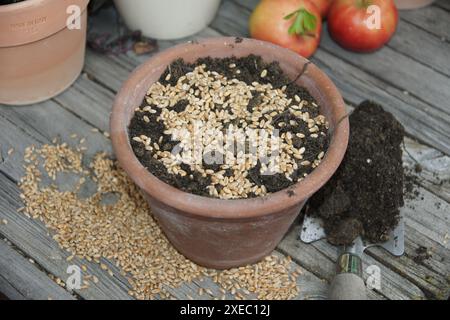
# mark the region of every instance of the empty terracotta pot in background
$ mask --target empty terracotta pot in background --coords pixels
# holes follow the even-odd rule
[[[398,9],[414,9],[423,7],[429,5],[435,1],[433,0],[394,0],[395,3]]]
[[[291,79],[295,79],[308,60],[291,51],[263,41],[245,39],[241,42],[233,38],[212,38],[193,43],[179,45],[162,52],[153,57],[134,71],[119,92],[114,103],[111,119],[111,135],[113,147],[119,163],[131,178],[143,191],[151,207],[154,215],[171,243],[184,255],[198,264],[219,269],[234,267],[256,262],[271,252],[281,240],[299,213],[306,200],[322,186],[333,174],[341,162],[347,147],[349,125],[342,97],[330,79],[314,65],[310,64],[303,75],[297,80],[298,84],[307,88],[321,106],[321,111],[328,119],[333,133],[330,146],[321,164],[304,180],[284,190],[259,198],[232,200],[215,199],[191,194],[177,189],[161,181],[144,168],[134,154],[128,139],[128,127],[136,106],[140,104],[151,84],[156,82],[167,66],[175,59],[182,58],[189,62],[194,62],[197,58],[209,56],[214,57],[246,56],[250,54],[260,55],[267,62],[278,61],[281,67]]]
[[[90,0],[28,0],[7,5],[0,5],[0,103],[14,105],[31,104],[51,98],[61,92],[72,84],[81,72],[84,63],[87,17],[87,5]],[[69,29],[66,24],[77,18],[80,24],[73,24],[74,29]]]

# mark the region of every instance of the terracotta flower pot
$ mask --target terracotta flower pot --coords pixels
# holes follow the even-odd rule
[[[86,8],[89,0],[29,0],[0,7],[0,103],[16,105],[35,103],[52,97],[61,92],[73,83],[80,73],[84,62],[87,15]],[[67,21],[73,21],[73,18],[80,18],[80,28],[71,29],[67,28]],[[73,5],[77,6],[80,10],[71,11]]]
[[[220,269],[234,267],[256,262],[271,252],[281,240],[299,213],[306,200],[322,186],[333,174],[341,162],[347,147],[349,128],[344,103],[340,94],[329,78],[314,65],[308,65],[307,72],[298,79],[298,84],[307,88],[321,106],[321,111],[328,119],[333,133],[330,146],[321,164],[304,180],[284,190],[259,198],[232,200],[215,199],[191,194],[177,189],[161,181],[144,168],[134,154],[129,141],[127,129],[134,112],[135,107],[141,103],[149,86],[158,79],[169,63],[178,58],[182,58],[189,62],[193,62],[200,57],[210,56],[214,57],[245,56],[252,54],[261,55],[265,61],[279,61],[281,67],[290,78],[294,79],[302,69],[307,60],[293,52],[266,42],[248,39],[239,42],[232,38],[213,38],[198,42],[179,45],[169,49],[153,57],[134,71],[116,97],[111,118],[111,135],[113,147],[119,163],[132,179],[144,192],[155,216],[169,240],[185,256],[201,265]]]
[[[427,6],[434,2],[434,0],[394,0],[396,5],[398,9],[415,9]]]

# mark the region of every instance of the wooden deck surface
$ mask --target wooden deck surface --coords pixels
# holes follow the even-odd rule
[[[409,200],[402,209],[406,222],[406,253],[398,259],[379,248],[368,249],[363,259],[365,266],[376,265],[381,269],[381,290],[370,290],[369,297],[373,299],[448,299],[450,294],[450,37],[450,6],[448,0],[440,0],[430,7],[413,11],[401,11],[399,27],[393,40],[381,50],[372,54],[356,54],[343,50],[332,41],[325,29],[320,48],[311,60],[329,75],[338,87],[349,105],[355,105],[365,99],[371,99],[380,103],[400,120],[406,129],[404,160],[406,166],[413,167],[418,161],[423,169],[416,184],[421,196],[415,200]],[[23,155],[25,147],[33,144],[37,146],[50,142],[56,136],[67,142],[73,133],[87,138],[87,157],[101,151],[112,152],[110,141],[101,132],[108,132],[108,121],[114,95],[131,71],[150,56],[136,56],[132,53],[115,56],[101,55],[88,50],[83,73],[71,88],[51,100],[37,105],[21,107],[0,106],[0,221],[6,220],[8,224],[0,223],[0,253],[0,291],[12,299],[133,299],[128,295],[129,285],[112,261],[103,261],[114,273],[113,278],[97,264],[75,259],[69,264],[87,265],[90,274],[98,276],[100,281],[86,289],[70,293],[55,283],[51,278],[67,279],[68,253],[62,250],[42,223],[28,218],[16,211],[23,206],[17,183],[23,175]],[[338,249],[322,241],[307,245],[298,240],[300,224],[296,223],[277,249],[278,254],[289,254],[304,272],[297,280],[300,292],[298,299],[325,299],[329,281],[334,273]],[[248,36],[247,23],[249,15],[258,0],[225,0],[211,25],[192,38],[175,41],[159,41],[160,50],[195,38],[226,35]],[[207,287],[220,296],[214,282],[207,280],[184,284],[181,288],[169,290],[177,298],[213,298],[198,295],[198,287]],[[419,263],[414,261],[415,252],[421,245],[430,249],[432,257]],[[99,133],[92,132],[91,128],[99,128]],[[58,181],[63,186],[70,182]],[[7,154],[12,147],[14,152]]]

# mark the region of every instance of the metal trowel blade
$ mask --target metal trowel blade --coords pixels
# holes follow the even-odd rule
[[[346,248],[346,251],[362,253],[366,248],[374,246],[380,246],[382,247],[395,256],[401,256],[404,252],[404,220],[403,215],[401,215],[397,226],[390,233],[387,241],[382,243],[366,243],[359,237],[355,239],[354,243]],[[300,233],[300,239],[306,243],[311,243],[327,237],[323,228],[322,219],[309,215],[305,215],[302,227]]]

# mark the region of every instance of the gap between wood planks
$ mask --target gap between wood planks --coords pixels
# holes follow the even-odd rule
[[[103,57],[91,54],[89,54],[89,59],[88,60],[89,64],[95,65],[99,65],[91,62],[97,62],[100,58],[102,60],[106,60],[110,59],[107,57]],[[72,105],[66,105],[63,100],[59,101],[58,102],[58,103],[68,110],[77,110],[79,109]],[[434,147],[427,145],[429,144],[425,141],[418,140],[416,137],[409,134],[406,135],[411,139],[416,141],[420,141],[420,143],[428,146],[432,149]],[[86,72],[91,72],[96,74],[100,74],[102,73],[102,69],[97,68],[94,66],[92,66],[96,69],[92,70],[86,70]],[[353,100],[346,100],[349,105],[353,105],[357,104]],[[103,124],[96,124],[100,129],[104,129],[104,126],[108,124],[107,123]],[[424,186],[428,187],[433,183],[429,181],[429,183],[423,184]],[[111,93],[115,94],[117,92],[113,89],[112,88]],[[323,58],[330,58],[329,54]],[[363,79],[358,79],[359,83],[363,81]],[[126,71],[122,71],[118,73],[126,73]],[[136,61],[135,64],[137,65],[139,62]],[[87,85],[83,85],[83,87],[87,87]],[[441,158],[444,155],[440,154]],[[103,86],[106,87],[111,87],[109,86]],[[89,61],[92,59],[94,61]],[[86,116],[83,118],[87,118]],[[436,191],[436,189],[432,190]],[[131,67],[130,70],[132,69]],[[82,118],[84,117],[79,117]],[[435,155],[438,156],[440,155]]]
[[[38,118],[37,121],[38,119],[39,121],[39,117],[37,117],[36,117],[31,114],[30,117],[34,119],[35,121],[36,119],[37,118]],[[34,135],[32,132],[27,132],[27,135],[35,136]],[[76,119],[79,121],[82,121],[78,119],[78,116]],[[35,109],[36,112],[38,112],[38,109]],[[78,111],[80,110],[78,109],[74,109]],[[87,124],[85,124],[81,127],[85,126]],[[66,133],[69,134],[70,134],[70,130],[69,132]],[[84,117],[79,116],[82,118]],[[331,270],[334,268],[329,269]],[[63,98],[61,97],[60,97],[61,99]],[[84,131],[86,130],[81,130]],[[30,110],[32,110],[31,108]],[[77,122],[76,120],[75,122]],[[82,129],[84,128],[80,128]],[[329,258],[328,260],[330,260]],[[73,115],[72,116],[73,118]]]
[[[107,88],[110,92],[114,93],[116,91],[112,88],[115,86],[110,86],[100,81],[98,81],[98,83],[100,87]],[[64,100],[65,99],[57,99],[58,104],[68,111],[68,109],[71,109],[71,105],[66,103],[60,102]],[[90,121],[86,121],[83,117],[79,116],[78,115],[79,120],[83,121],[87,125],[91,125]],[[116,77],[116,82],[120,85],[122,80],[119,80],[122,78],[118,77],[118,80]],[[102,123],[102,127],[107,129],[107,123]],[[71,111],[71,115],[75,115],[78,113]],[[125,73],[124,71],[125,77],[128,73],[128,71],[127,70]],[[103,102],[101,101],[95,101],[98,105],[98,103]],[[327,257],[328,260],[332,262],[331,258]],[[72,105],[72,107],[76,107],[76,105]],[[24,132],[28,134],[29,133],[24,131]],[[121,58],[116,58],[119,59]]]
[[[88,76],[91,80],[91,78],[95,78],[95,82],[108,89],[114,93],[120,88],[121,82],[116,80],[115,78],[112,82],[108,76],[106,80],[106,81],[97,78],[92,74],[99,74],[91,71],[92,68],[99,69],[98,66],[93,66],[87,65],[85,72],[89,74]],[[404,112],[402,110],[406,110],[410,109],[412,104],[414,106],[418,102],[412,103],[410,96],[405,96],[402,90],[400,93],[401,88],[399,91],[400,98],[405,100],[405,102],[400,102],[404,104],[404,108],[400,110],[391,107],[389,111],[390,111],[399,116],[399,112]],[[413,119],[403,119],[403,123],[410,123],[412,122],[409,120],[413,120],[417,123],[422,121],[420,119],[426,118],[427,114],[423,111],[432,106],[428,105],[419,105],[417,111],[418,115]],[[319,50],[314,60],[320,59],[316,62],[320,62],[318,65],[323,68],[325,66],[323,61],[331,59],[337,59],[329,53],[325,56],[325,60],[322,60],[318,57],[323,56],[322,50]],[[357,104],[360,98],[356,97],[352,92],[343,92],[345,97],[347,98],[347,101],[353,104]],[[419,133],[427,132],[427,130],[413,127],[409,130],[408,134],[414,137],[414,133],[421,134]],[[202,37],[205,36],[216,36],[222,34],[216,33],[209,29],[206,29],[200,33]],[[128,70],[128,72],[130,71],[146,58],[146,57],[137,58],[133,57],[135,59],[128,63],[132,63],[134,60],[134,65],[132,64]],[[333,76],[332,68],[328,66],[329,72],[328,73],[339,86],[345,85],[345,82],[341,84],[339,78]],[[446,145],[446,144],[442,142],[442,139],[437,139],[433,137],[432,139],[437,143],[442,145],[445,149],[450,149],[449,147],[445,148]],[[103,61],[97,61],[101,59],[96,59],[94,53],[88,53],[92,59],[93,57],[97,64],[100,62],[100,64],[104,63]],[[165,47],[178,43],[179,42],[164,42],[163,43]],[[427,145],[431,142],[425,138],[426,139],[419,139]],[[356,79],[355,81],[360,84],[365,80],[361,79]],[[362,70],[356,69],[356,66],[352,71],[356,71],[360,74]],[[123,74],[123,68],[120,68],[118,74]],[[402,118],[406,117],[410,117],[410,114],[405,114]],[[383,90],[381,87],[378,94],[382,94]],[[355,72],[350,72],[351,76],[355,76]],[[431,125],[427,122],[423,122],[423,125]],[[386,106],[386,101],[383,100],[382,103]],[[427,127],[435,129],[436,124],[434,124],[433,127]],[[393,96],[390,98],[399,99]],[[91,59],[87,59],[88,64]],[[377,86],[373,88],[377,91]],[[187,40],[181,40],[180,43]],[[125,57],[130,60],[130,57]],[[102,82],[107,82],[107,85]],[[437,131],[435,135],[439,133]],[[353,98],[349,100],[348,98]]]
[[[11,221],[8,225],[4,227],[6,237],[11,241],[19,246],[23,250],[27,252],[46,269],[62,278],[64,275],[65,270],[63,266],[67,265],[65,259],[68,254],[57,249],[56,243],[48,236],[42,235],[47,231],[41,224],[33,220],[28,220],[25,216],[18,214],[14,209],[20,205],[19,191],[17,188],[16,183],[22,174],[22,167],[14,173],[14,183],[5,178],[5,182],[0,184],[5,188],[9,188],[9,196],[5,195],[1,198],[0,203],[4,202],[2,207],[10,203],[5,210],[0,213],[8,215],[7,218]],[[64,119],[69,122],[75,122],[75,127],[78,126],[79,132],[86,132],[87,125],[76,117],[68,113],[63,109],[56,106],[52,101],[35,107],[31,107],[26,110],[23,108],[11,111],[10,115],[19,112],[16,116],[19,117],[23,113],[28,115],[27,121],[35,121],[40,122],[41,118],[48,114],[51,109],[53,119],[49,121],[54,121],[59,118]],[[305,290],[301,292],[301,298],[307,298],[306,293],[315,296],[324,296],[325,287],[321,285],[322,281],[311,274],[306,270],[303,271],[306,277],[299,279],[299,285]],[[33,129],[27,132],[19,134],[17,127],[12,124],[8,126],[2,126],[3,130],[10,132],[10,137],[5,137],[8,142],[21,140],[24,142],[22,148],[33,143],[38,146],[40,143],[37,141],[32,141],[33,134]],[[89,294],[89,289],[77,292],[85,298],[110,298],[107,291],[95,287]],[[184,284],[185,289],[182,290],[175,296],[179,298],[187,298],[181,294],[188,289],[190,297],[194,295],[198,287],[194,284]],[[110,143],[104,137],[98,134],[98,138],[102,141],[96,144],[96,150],[90,150],[90,154],[103,150],[105,145]],[[39,240],[27,241],[25,237],[32,238],[36,236],[36,228],[38,229],[46,243],[44,247],[51,246],[51,250],[43,248]],[[17,150],[17,153],[12,154],[16,164],[22,164],[21,160],[23,156],[23,150]],[[109,285],[106,287],[126,293],[126,289],[121,288],[126,281],[120,281],[120,276],[116,281],[116,275],[114,275],[114,282],[122,282],[120,288]],[[64,132],[63,140],[66,140],[66,136],[71,134],[74,131],[69,129]],[[99,267],[85,262],[84,263],[89,266],[89,271]],[[49,262],[48,257],[56,255],[56,262]],[[110,265],[115,274],[118,273],[110,262],[105,260],[104,263]],[[55,131],[61,130],[68,124],[61,124]],[[7,197],[12,197],[14,192],[14,199],[7,201]],[[44,123],[41,129],[45,131],[46,127]],[[13,159],[8,159],[7,164],[11,163]],[[24,227],[31,224],[34,228]],[[99,273],[98,278],[105,280]],[[23,228],[19,228],[18,221]],[[117,291],[114,297],[118,298]],[[30,138],[31,141],[24,141]],[[175,293],[178,289],[173,289]],[[4,193],[7,192],[4,188]],[[47,143],[50,141],[43,141]]]
[[[449,99],[439,98],[446,90],[442,89],[440,94],[432,94],[417,88],[416,80],[405,82],[403,75],[394,82],[386,81],[385,77],[378,76],[379,95],[386,95],[382,91],[387,90],[394,100],[400,102],[401,111],[388,105],[390,111],[397,115],[403,113],[402,121],[413,136],[424,136],[424,140],[450,155],[450,146],[442,138],[443,133],[450,141],[450,116],[446,107]],[[223,34],[247,35],[247,20],[251,9],[256,5],[257,1],[244,2],[240,1],[224,1],[216,19],[211,26]],[[337,56],[354,69],[364,69],[364,73],[375,79],[372,75],[377,73],[366,59],[372,60],[377,56],[357,55],[342,50],[330,40],[328,35],[325,31],[318,54],[325,48],[328,54],[334,56],[335,61]],[[426,81],[445,88],[446,81],[450,84],[450,79],[445,77],[422,64],[417,63],[405,55],[400,55],[388,47],[383,49],[383,56],[387,57],[385,50],[399,58],[403,57],[407,61],[397,60],[406,65],[402,69],[411,79],[415,79],[409,69],[413,65],[416,74],[432,76]],[[406,114],[410,118],[413,114],[415,120],[425,118],[432,120],[433,125],[425,123],[426,127],[425,135],[413,126],[410,121],[405,121]],[[422,92],[420,100],[406,94],[405,86],[409,92]],[[341,87],[346,85],[334,79],[337,85]],[[419,116],[426,110],[426,116]],[[358,74],[362,75],[362,70],[357,70]],[[378,60],[371,64],[378,65]],[[437,77],[440,81],[432,81]],[[439,51],[434,50],[434,54],[439,53]],[[398,89],[393,89],[390,85],[394,86]],[[431,104],[428,99],[436,103]],[[228,21],[232,18],[234,23]],[[347,76],[352,77],[352,72]],[[347,56],[351,56],[351,62]],[[356,82],[355,88],[359,87]],[[439,131],[435,127],[440,127]],[[361,101],[352,101],[356,103]]]
[[[15,249],[10,246],[7,242],[0,239],[0,267],[1,271],[0,278],[0,287],[3,293],[10,299],[20,300],[27,299],[46,299],[57,300],[61,299],[70,300],[75,299],[71,294],[51,280],[45,271],[40,270],[35,264],[30,262],[27,258],[23,256]]]
[[[101,71],[97,69],[95,73],[96,74],[101,74]],[[93,68],[95,65],[97,64],[93,64]],[[98,56],[97,58],[99,58]]]

